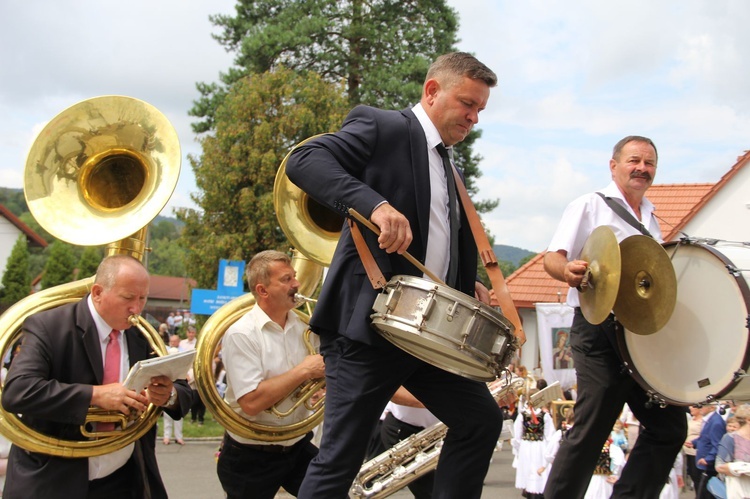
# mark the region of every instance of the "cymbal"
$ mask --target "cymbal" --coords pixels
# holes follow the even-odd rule
[[[651,335],[664,327],[673,313],[676,303],[677,282],[674,268],[668,254],[662,246],[652,238],[644,235],[634,235],[623,240],[620,244],[622,259],[621,276],[617,298],[614,309],[617,319],[627,330],[640,335]]]
[[[593,231],[585,242],[580,258],[589,264],[584,282],[579,287],[579,294],[582,313],[590,324],[599,324],[605,320],[612,310],[616,300],[620,283],[621,265],[620,249],[613,231],[607,226],[600,226]]]

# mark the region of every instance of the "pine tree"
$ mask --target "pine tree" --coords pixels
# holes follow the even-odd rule
[[[71,247],[66,243],[60,241],[56,241],[47,248],[48,257],[41,282],[41,287],[44,289],[70,282],[74,279],[73,273],[76,261]]]
[[[7,261],[5,271],[2,277],[2,290],[0,290],[0,306],[7,307],[27,296],[30,292],[29,261],[29,254],[26,236],[20,235],[15,244]]]

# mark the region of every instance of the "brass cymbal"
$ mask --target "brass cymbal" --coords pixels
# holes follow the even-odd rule
[[[600,226],[593,231],[585,242],[580,259],[589,263],[586,275],[579,289],[580,304],[583,315],[591,324],[599,324],[605,320],[612,310],[616,300],[620,284],[621,264],[620,248],[614,233],[608,226]]]
[[[620,244],[622,259],[621,276],[618,294],[614,309],[617,319],[627,330],[640,335],[650,335],[662,329],[671,317],[676,304],[677,283],[674,268],[668,255],[662,245],[650,237],[643,235],[634,235],[623,240]]]

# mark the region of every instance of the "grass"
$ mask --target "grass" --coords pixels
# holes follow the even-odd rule
[[[224,428],[216,421],[211,413],[207,411],[204,420],[204,424],[192,423],[189,412],[183,420],[183,434],[185,438],[219,438],[223,436]],[[164,425],[160,418],[158,430],[158,435],[161,439],[163,432]]]

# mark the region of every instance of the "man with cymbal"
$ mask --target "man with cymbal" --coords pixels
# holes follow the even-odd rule
[[[658,498],[686,435],[686,418],[684,409],[674,406],[660,407],[650,401],[646,393],[624,369],[616,339],[617,329],[623,327],[609,310],[604,311],[604,320],[598,324],[589,323],[581,309],[581,290],[586,291],[589,263],[581,258],[583,248],[594,229],[604,226],[611,228],[618,243],[631,235],[650,235],[661,244],[661,232],[654,214],[654,205],[644,196],[655,178],[658,156],[654,143],[646,137],[628,135],[615,145],[609,164],[612,182],[600,191],[581,196],[568,205],[544,257],[544,266],[549,275],[570,285],[566,303],[575,308],[570,340],[577,379],[577,397],[575,407],[575,424],[563,440],[548,479],[544,495],[546,499],[583,497],[603,445],[624,405],[628,404],[644,428],[615,487],[612,497]]]

